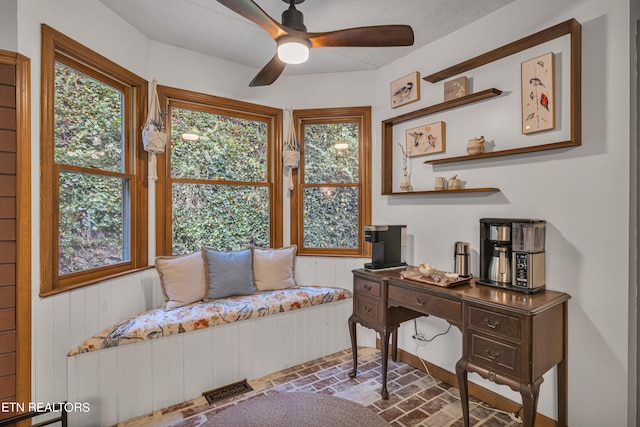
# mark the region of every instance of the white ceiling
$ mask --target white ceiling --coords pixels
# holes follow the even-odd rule
[[[296,6],[304,15],[304,22],[309,32],[319,32],[370,25],[407,24],[413,28],[416,42],[410,47],[360,48],[330,48],[312,49],[309,60],[305,64],[287,66],[283,74],[293,75],[372,70],[389,63],[490,13],[515,0],[307,0]],[[172,45],[241,64],[261,69],[275,54],[275,41],[262,29],[214,0],[99,0],[152,40]],[[254,0],[258,5],[276,21],[281,22],[281,13],[289,7],[283,0]]]

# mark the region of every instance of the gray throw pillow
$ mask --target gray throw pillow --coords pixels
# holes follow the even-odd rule
[[[252,263],[252,254],[251,249],[247,249],[236,251],[221,252],[204,246],[202,249],[207,264],[206,269],[208,289],[205,300],[211,300],[230,296],[254,294],[256,290],[253,278]]]

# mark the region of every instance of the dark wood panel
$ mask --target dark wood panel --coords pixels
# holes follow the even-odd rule
[[[0,84],[0,106],[5,107],[14,108],[16,107],[15,86],[9,86]]]
[[[0,151],[5,152],[16,152],[16,130],[6,130],[0,129]]]
[[[15,197],[0,197],[0,219],[16,219],[16,201]]]
[[[15,329],[10,331],[0,332],[0,354],[10,353],[16,351],[16,333]]]
[[[7,309],[0,309],[0,331],[6,331],[15,330],[16,324],[16,315],[15,308],[11,308]]]
[[[16,112],[15,108],[0,107],[0,129],[16,130]]]
[[[11,416],[18,415],[19,412],[14,412],[20,409],[17,406],[13,405],[8,409],[12,409],[12,411],[2,412],[0,412],[0,420],[3,420],[7,418],[10,418]],[[0,401],[5,402],[17,402],[17,400],[16,396],[9,396],[4,398],[0,398]],[[16,424],[11,424],[6,427],[16,427]]]
[[[16,283],[16,267],[14,263],[9,263],[7,264],[0,264],[0,286],[15,285]]]
[[[8,353],[0,356],[0,377],[5,376],[12,375],[16,375],[16,356],[15,352],[13,353]]]
[[[0,173],[5,174],[14,174],[15,176],[16,170],[16,154],[9,152],[0,152]]]
[[[0,84],[13,85],[15,86],[16,82],[16,68],[14,65],[4,64],[0,64]]]
[[[0,219],[0,241],[16,241],[16,219]]]
[[[0,196],[7,196],[16,197],[16,177],[12,175],[0,175]]]
[[[15,293],[15,286],[2,286],[0,289],[0,309],[10,308],[14,308],[16,304],[15,305],[16,300],[15,298],[16,294]]]
[[[0,377],[0,398],[5,398],[16,395],[16,379],[15,375],[11,375],[4,377]]]
[[[0,263],[16,263],[16,242],[0,242]]]

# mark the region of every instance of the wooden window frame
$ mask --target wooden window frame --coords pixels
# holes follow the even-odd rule
[[[96,283],[134,272],[147,267],[148,249],[148,228],[147,157],[142,147],[141,131],[144,124],[147,105],[148,82],[140,77],[48,26],[42,23],[41,106],[41,260],[41,277],[40,296],[46,296]],[[103,82],[110,82],[125,93],[125,143],[124,158],[125,168],[124,173],[104,173],[105,176],[123,177],[129,179],[129,192],[130,260],[115,264],[72,273],[60,277],[58,269],[58,179],[60,170],[81,171],[85,169],[71,166],[54,164],[54,78],[56,62],[60,62]]]
[[[240,117],[250,118],[261,117],[267,121],[269,126],[268,159],[267,169],[268,173],[266,185],[270,192],[270,223],[269,230],[271,247],[282,248],[283,236],[283,197],[282,130],[283,110],[276,108],[174,88],[158,85],[158,93],[160,100],[161,110],[167,112],[165,120],[168,134],[171,135],[170,110],[171,105],[182,108],[196,107],[200,110],[207,110],[216,114],[230,114]],[[164,153],[157,155],[157,163],[158,179],[156,183],[156,255],[172,255],[172,195],[171,191],[172,183],[170,159],[171,145],[169,140]],[[187,179],[181,179],[180,182],[191,181]],[[227,184],[234,184],[230,181],[223,181]]]
[[[290,204],[291,216],[291,243],[298,246],[298,255],[323,256],[371,257],[371,244],[365,244],[364,237],[364,225],[371,223],[371,144],[371,107],[345,107],[339,108],[293,110],[293,120],[300,143],[301,156],[299,168],[292,170],[292,176],[295,186],[291,194]],[[315,124],[332,122],[358,122],[360,131],[359,140],[359,180],[357,186],[359,190],[359,210],[358,217],[359,227],[358,248],[308,248],[304,246],[303,238],[304,234],[302,213],[303,209],[303,201],[302,192],[306,186],[318,186],[304,184],[304,136],[303,127],[304,123]],[[332,182],[331,186],[341,186]]]

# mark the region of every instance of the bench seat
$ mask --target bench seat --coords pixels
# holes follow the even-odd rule
[[[68,356],[149,340],[240,321],[351,298],[351,291],[342,288],[305,286],[273,291],[265,291],[250,295],[228,297],[206,302],[198,302],[171,310],[157,308],[135,316],[107,328],[69,351]]]

